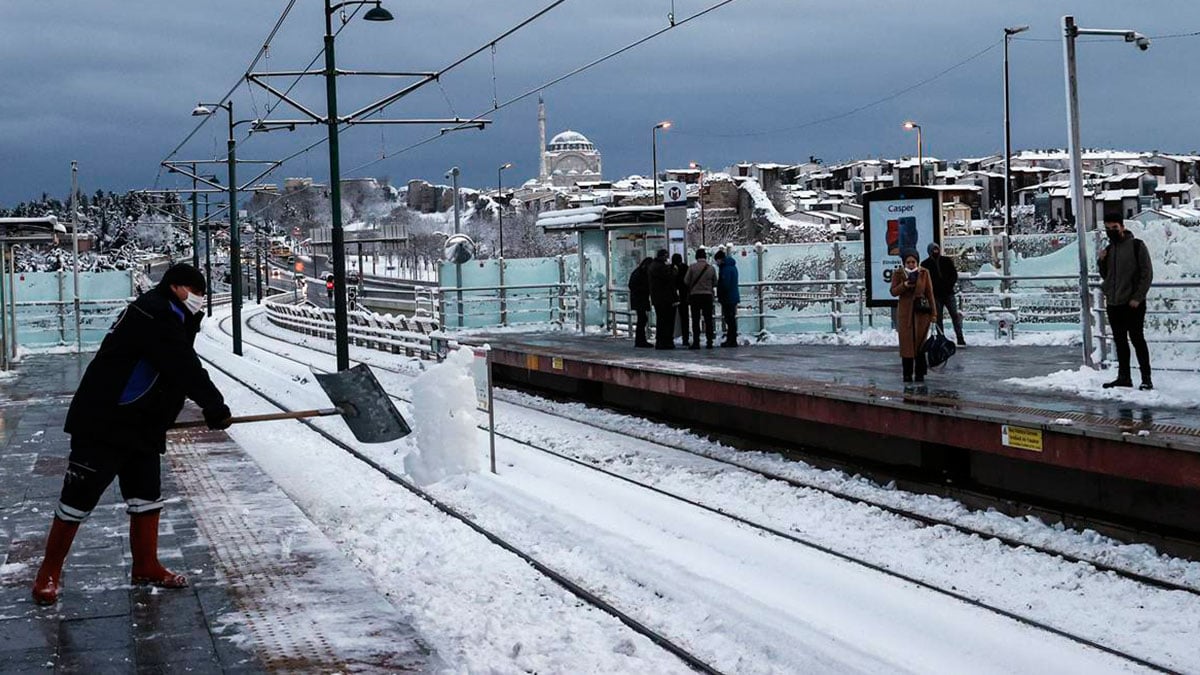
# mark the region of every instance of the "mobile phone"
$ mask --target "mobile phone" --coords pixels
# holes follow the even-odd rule
[[[919,270],[907,270],[907,278],[910,283],[914,283],[917,281],[919,274]]]

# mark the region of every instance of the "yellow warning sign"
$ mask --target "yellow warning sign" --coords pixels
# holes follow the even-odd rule
[[[1006,425],[1002,425],[1002,444],[1009,447],[1038,452],[1043,452],[1043,435],[1042,430]]]
[[[560,357],[552,357],[552,369],[557,370],[563,370],[564,366],[563,359]]]

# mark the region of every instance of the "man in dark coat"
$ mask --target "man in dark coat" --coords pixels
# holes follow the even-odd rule
[[[721,307],[726,338],[721,344],[722,347],[738,347],[737,307],[740,302],[739,279],[735,260],[730,256],[726,256],[725,251],[717,251],[714,255],[714,260],[719,272],[719,279],[717,283],[717,299]]]
[[[631,274],[628,283],[630,302],[630,309],[636,313],[635,346],[648,348],[653,346],[647,341],[646,332],[648,320],[648,314],[651,308],[649,269],[654,259],[646,256]]]
[[[684,280],[688,270],[688,265],[684,262],[682,254],[675,253],[672,257],[672,266],[675,274],[676,290],[678,297],[678,314],[681,330],[682,344],[686,347],[689,343],[689,308],[687,300],[688,291]]]
[[[1099,252],[1097,267],[1102,280],[1102,290],[1106,301],[1107,311],[1118,359],[1118,374],[1116,380],[1103,384],[1104,388],[1121,387],[1132,387],[1130,356],[1130,342],[1132,342],[1138,361],[1141,378],[1140,390],[1153,390],[1149,351],[1144,335],[1145,303],[1153,278],[1152,262],[1146,245],[1125,228],[1123,218],[1119,215],[1105,216],[1105,230],[1110,244]]]
[[[655,349],[674,349],[674,325],[676,312],[675,305],[678,299],[677,295],[674,269],[670,264],[667,249],[659,249],[649,269],[651,301],[654,307],[656,322]]]
[[[935,242],[931,242],[927,248],[928,257],[921,263],[921,267],[929,271],[937,304],[936,313],[938,317],[938,326],[944,330],[944,317],[950,315],[958,346],[966,346],[962,325],[962,319],[956,305],[956,288],[958,273],[952,260],[942,255],[940,246]]]
[[[131,303],[113,325],[84,374],[70,406],[64,430],[71,435],[71,451],[60,498],[47,541],[45,557],[34,582],[33,595],[37,604],[55,604],[61,587],[62,566],[80,524],[90,514],[113,479],[117,477],[130,519],[130,541],[133,556],[131,582],[166,588],[186,587],[187,579],[162,567],[157,556],[158,522],[163,503],[161,493],[160,454],[165,452],[167,432],[188,398],[199,404],[210,429],[228,428],[231,413],[197,357],[193,345],[202,317],[207,284],[202,274],[190,265],[178,264],[166,270],[161,282]]]

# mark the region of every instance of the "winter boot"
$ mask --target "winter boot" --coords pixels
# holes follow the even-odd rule
[[[1119,377],[1112,381],[1103,383],[1102,387],[1106,389],[1113,388],[1128,388],[1133,386],[1131,379],[1128,377]]]
[[[72,544],[80,523],[65,521],[55,517],[47,538],[45,556],[36,576],[32,592],[35,603],[39,605],[52,605],[56,603],[62,586],[61,580],[63,564]]]
[[[158,530],[160,511],[130,515],[130,541],[133,560],[132,573],[132,584],[137,585],[150,585],[162,588],[183,588],[188,585],[186,577],[168,570],[161,565],[157,557],[158,541]]]

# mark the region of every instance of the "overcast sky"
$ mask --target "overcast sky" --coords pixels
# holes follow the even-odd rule
[[[1137,29],[1153,37],[1200,31],[1200,4],[1193,0],[1119,1],[1006,0],[1002,2],[851,0],[835,3],[800,0],[738,0],[545,91],[551,135],[568,127],[586,134],[602,151],[605,177],[650,173],[652,125],[668,118],[675,126],[659,136],[659,168],[680,167],[693,160],[717,168],[742,160],[800,162],[813,155],[831,163],[855,157],[913,155],[916,139],[900,125],[908,117],[924,127],[926,155],[950,158],[991,154],[1002,147],[1002,27],[1028,23],[1032,28],[1012,45],[1014,147],[1063,147],[1066,137],[1060,17],[1071,12],[1084,27]],[[133,0],[3,2],[0,19],[0,206],[69,190],[69,161],[79,159],[82,189],[123,190],[183,184],[158,168],[198,121],[188,115],[198,100],[220,99],[238,80],[284,8],[287,0],[207,0],[199,2]],[[1115,40],[1079,44],[1083,145],[1090,147],[1191,151],[1200,149],[1200,77],[1195,66],[1200,36],[1157,39],[1146,53]],[[504,181],[517,183],[537,175],[536,96],[493,113],[487,131],[463,131],[356,171],[350,171],[437,131],[435,127],[356,127],[341,134],[343,175],[389,176],[397,184],[414,176],[439,181],[452,164],[462,167],[464,185],[493,186],[499,163],[515,162]],[[388,23],[350,22],[337,40],[338,67],[363,70],[438,70],[549,4],[550,0],[387,0],[398,20]],[[671,0],[569,0],[496,47],[495,97],[505,101],[665,26]],[[388,117],[474,116],[490,110],[494,96],[491,52],[487,52],[386,110]],[[318,1],[299,0],[255,70],[297,70],[319,53],[324,22]],[[274,159],[290,154],[324,134],[309,126],[292,133],[257,134],[238,147],[242,159]],[[341,78],[340,108],[349,112],[403,85],[403,79]],[[173,159],[207,159],[224,153],[226,123],[222,116],[205,125]],[[287,163],[273,176],[328,176],[328,152],[323,145]],[[237,119],[261,117],[276,100],[243,84],[232,97]],[[308,77],[293,93],[316,111],[325,112],[322,79]],[[853,114],[844,114],[899,92],[992,46],[991,50],[929,83]],[[704,9],[717,0],[674,0],[677,20]],[[282,105],[272,117],[298,117]]]

